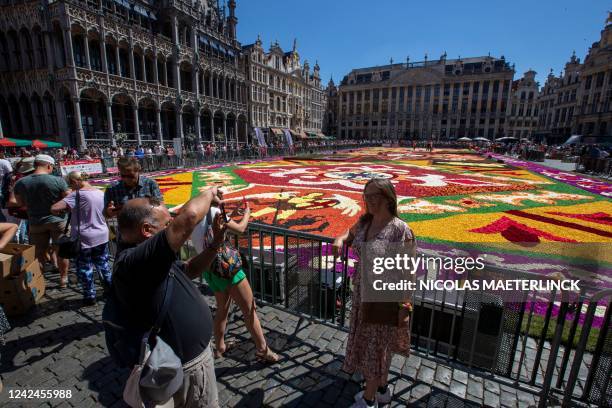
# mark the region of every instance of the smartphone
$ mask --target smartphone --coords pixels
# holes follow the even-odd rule
[[[227,222],[228,219],[227,214],[225,209],[225,205],[223,202],[220,206],[221,214],[222,214],[222,218],[224,223]]]

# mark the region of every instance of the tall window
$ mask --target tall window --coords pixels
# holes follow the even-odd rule
[[[84,40],[82,36],[74,36],[73,39],[73,44],[74,56],[75,64],[79,67],[86,67],[86,59],[84,45]]]
[[[91,69],[98,71],[102,71],[102,66],[100,45],[98,41],[91,41],[89,44],[89,49]]]

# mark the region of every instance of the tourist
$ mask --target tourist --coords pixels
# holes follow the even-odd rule
[[[15,165],[15,170],[13,173],[4,193],[7,197],[6,208],[3,212],[8,221],[18,225],[18,229],[16,237],[16,242],[20,244],[29,244],[28,229],[28,218],[26,206],[20,206],[16,201],[14,193],[14,187],[17,181],[33,173],[35,169],[34,164],[34,157],[26,157],[19,160]]]
[[[0,249],[4,248],[13,238],[17,231],[17,225],[12,223],[0,223]],[[0,347],[5,345],[5,340],[4,335],[11,327],[6,316],[1,304],[0,305]],[[0,394],[2,391],[3,386],[2,384],[2,380],[0,377]]]
[[[54,159],[47,155],[39,155],[35,157],[33,174],[19,180],[14,187],[14,194],[17,205],[26,207],[28,216],[30,244],[35,245],[36,256],[43,270],[47,257],[47,252],[51,241],[53,249],[53,269],[58,269],[60,274],[60,288],[67,287],[67,276],[69,260],[57,257],[57,242],[64,233],[66,225],[66,220],[64,216],[57,216],[51,213],[51,206],[69,194],[69,188],[63,178],[52,175],[55,163]]]
[[[277,362],[280,358],[269,349],[258,318],[252,291],[250,285],[242,268],[231,271],[223,270],[220,260],[216,259],[211,264],[207,264],[201,271],[209,286],[214,293],[217,306],[214,323],[215,351],[215,358],[219,358],[235,344],[234,342],[225,342],[224,337],[230,308],[232,300],[238,304],[244,317],[246,326],[256,346],[256,359],[265,362]],[[220,207],[211,206],[209,212],[194,230],[191,238],[197,252],[201,253],[208,249],[213,247],[213,221],[216,217],[223,216]],[[242,234],[247,228],[250,216],[250,209],[248,203],[244,201],[244,208],[238,207],[226,220],[226,227],[231,233]],[[230,253],[240,263],[240,254],[229,244],[228,240],[223,240],[220,246],[218,256],[221,257],[221,253]],[[243,214],[242,220],[236,222],[231,218]]]
[[[97,270],[105,286],[109,288],[111,281],[111,272],[108,249],[109,232],[104,215],[104,193],[87,182],[87,174],[75,171],[68,174],[67,181],[73,192],[63,199],[52,206],[51,210],[56,216],[71,210],[71,237],[80,239],[80,249],[76,261],[77,273],[83,289],[84,305],[96,305],[96,290],[94,282],[94,265]]]
[[[358,408],[372,407],[389,403],[393,394],[388,384],[388,375],[392,357],[394,353],[408,354],[410,349],[410,334],[408,325],[409,313],[411,306],[408,302],[384,304],[397,312],[397,324],[391,326],[382,321],[371,320],[364,322],[365,308],[372,304],[361,303],[361,283],[363,271],[357,266],[353,278],[353,299],[349,333],[343,370],[350,373],[360,372],[366,380],[365,390],[356,395],[353,407]],[[406,223],[398,217],[397,206],[397,197],[392,183],[386,179],[372,179],[365,185],[364,196],[366,212],[355,225],[334,241],[334,254],[341,255],[344,244],[351,245],[358,255],[367,241],[368,251],[382,252],[391,244],[403,243],[410,246],[410,250],[414,255],[415,245],[413,233]],[[385,316],[379,316],[382,320]]]
[[[122,158],[118,160],[117,164],[120,175],[120,180],[114,183],[106,189],[104,197],[105,215],[110,218],[115,217],[126,202],[131,199],[141,197],[150,197],[155,198],[160,201],[164,201],[156,181],[140,175],[141,168],[140,164],[136,158]]]
[[[137,159],[144,159],[145,155],[145,152],[142,146],[140,144],[135,151],[134,154]]]
[[[215,187],[198,195],[185,204],[174,220],[164,205],[153,198],[137,198],[126,203],[118,217],[122,240],[114,269],[112,288],[120,314],[126,318],[132,329],[146,332],[154,325],[165,295],[165,282],[169,279],[176,279],[168,313],[158,335],[169,345],[182,362],[184,371],[184,386],[175,394],[172,401],[175,407],[219,407],[213,357],[209,343],[212,336],[212,316],[208,305],[192,280],[199,276],[205,265],[211,262],[216,253],[215,249],[208,249],[185,263],[180,261],[178,253],[195,228],[207,214],[211,204],[220,201]],[[217,216],[212,246],[217,246],[223,240],[222,224]]]

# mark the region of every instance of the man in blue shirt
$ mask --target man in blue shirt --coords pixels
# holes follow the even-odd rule
[[[121,179],[106,189],[104,197],[105,212],[105,216],[109,218],[116,217],[123,206],[127,201],[136,198],[143,198],[145,197],[154,198],[161,202],[163,198],[157,183],[151,179],[140,175],[141,168],[140,164],[136,158],[123,157],[119,159],[117,164]]]
[[[135,152],[135,157],[138,159],[144,159],[145,155],[145,152],[142,146],[138,146],[138,147]]]

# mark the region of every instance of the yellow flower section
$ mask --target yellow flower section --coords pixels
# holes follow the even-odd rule
[[[156,179],[162,192],[164,198],[164,202],[168,205],[177,205],[182,204],[189,200],[191,197],[193,178],[193,172],[187,172],[185,173],[179,173],[168,176],[162,176]]]
[[[526,226],[560,237],[586,243],[593,242],[612,243],[612,239],[592,233],[549,223],[530,219],[502,212],[484,214],[462,214],[434,220],[408,222],[417,236],[449,241],[478,243],[495,242],[507,242],[507,240],[499,234],[489,234],[470,232],[472,230],[484,227],[504,217],[508,218]],[[547,212],[560,212],[574,214],[588,214],[600,212],[607,213],[612,213],[612,202],[606,201],[602,201],[568,206],[549,206],[523,210],[526,213],[541,215],[546,217],[611,232],[610,226],[603,225],[588,221],[549,214]]]

